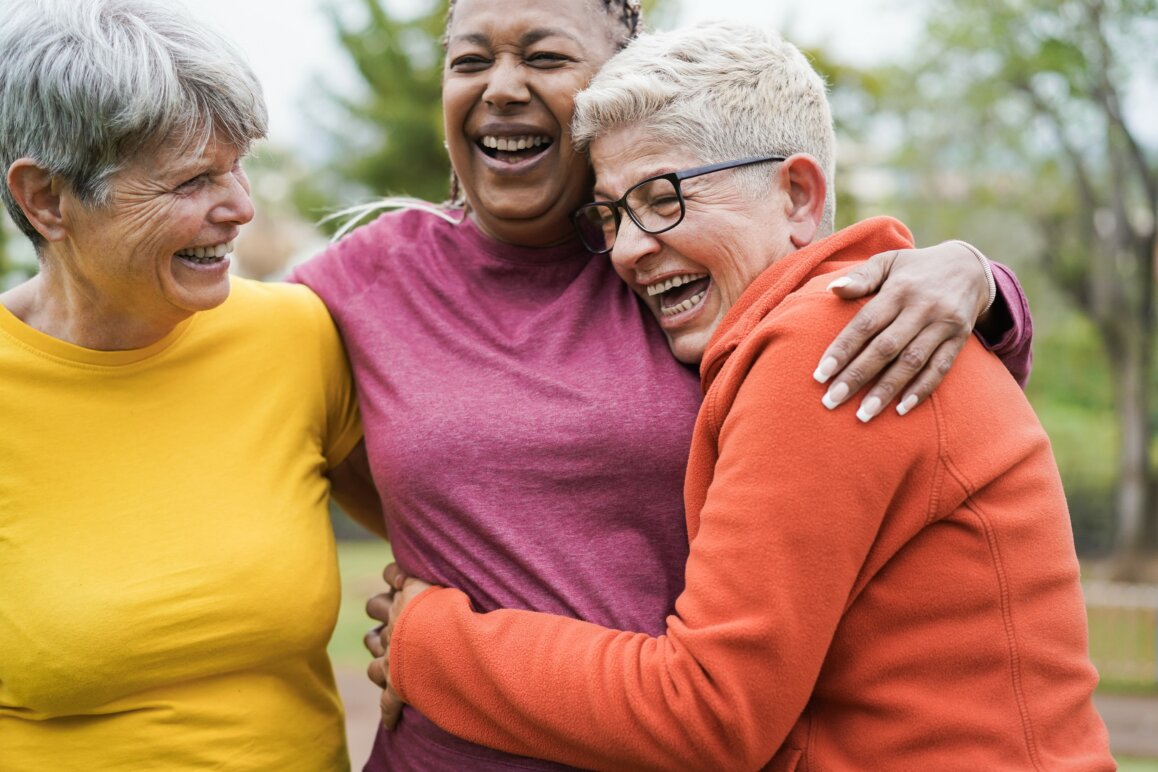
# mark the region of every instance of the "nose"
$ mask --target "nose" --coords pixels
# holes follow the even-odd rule
[[[625,215],[621,220],[611,253],[611,259],[616,270],[622,275],[626,272],[635,270],[641,262],[659,251],[660,243],[656,236],[643,231],[631,218]]]
[[[521,62],[510,56],[502,56],[494,63],[482,98],[486,104],[504,111],[513,105],[524,104],[530,100],[530,94]]]
[[[238,166],[229,176],[221,201],[213,209],[210,214],[210,220],[219,223],[234,223],[239,225],[247,223],[253,219],[255,211],[250,194],[250,187],[247,174]]]

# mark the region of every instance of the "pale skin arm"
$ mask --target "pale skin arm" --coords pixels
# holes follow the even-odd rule
[[[847,401],[875,378],[880,377],[862,397],[858,417],[869,421],[896,398],[901,415],[927,399],[940,383],[974,330],[991,320],[981,315],[988,300],[988,283],[976,255],[959,243],[947,242],[929,248],[883,252],[847,274],[831,291],[845,299],[856,299],[877,291],[823,353],[813,378],[829,385],[824,404],[832,409]]]
[[[327,473],[331,483],[331,493],[345,513],[361,525],[384,539],[388,539],[388,534],[382,515],[381,501],[373,482],[364,439],[357,445],[343,461]]]

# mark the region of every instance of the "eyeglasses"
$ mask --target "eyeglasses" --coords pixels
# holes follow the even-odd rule
[[[618,201],[598,201],[581,206],[572,218],[581,239],[587,249],[596,254],[606,254],[613,249],[624,211],[637,226],[646,233],[657,234],[670,230],[682,222],[687,208],[681,190],[682,181],[714,172],[767,162],[778,162],[786,160],[784,156],[766,156],[723,162],[655,176],[633,185]]]

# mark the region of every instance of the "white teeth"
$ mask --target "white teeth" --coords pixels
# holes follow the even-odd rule
[[[706,273],[675,276],[647,287],[647,292],[649,296],[654,296],[660,294],[669,290],[707,277]]]
[[[695,295],[670,308],[661,308],[661,313],[666,317],[677,315],[691,309],[700,303],[706,295],[706,291],[701,291]]]
[[[180,250],[175,253],[177,256],[197,262],[206,263],[212,262],[222,258],[233,251],[234,245],[233,241],[225,243],[206,247],[198,247]]]
[[[497,137],[488,135],[481,138],[480,143],[486,148],[504,151],[510,151],[523,150],[551,143],[551,138],[543,136],[533,136],[529,135],[517,137]]]

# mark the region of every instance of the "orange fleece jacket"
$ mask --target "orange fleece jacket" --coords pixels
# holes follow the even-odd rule
[[[592,768],[731,769],[1114,770],[1105,727],[1090,702],[1097,676],[1088,659],[1084,607],[1066,504],[1047,437],[1020,390],[999,362],[972,339],[934,396],[903,418],[888,410],[867,425],[856,420],[854,403],[830,413],[820,404],[824,388],[807,377],[827,344],[857,309],[825,291],[832,274],[883,250],[911,247],[911,234],[897,221],[881,217],[855,225],[775,263],[750,286],[715,332],[701,367],[705,398],[695,429],[684,494],[690,543],[685,587],[663,637],[605,629],[586,622],[516,609],[477,614],[457,589],[432,589],[417,597],[399,619],[393,643],[392,677],[403,697],[448,731],[499,749]]]

